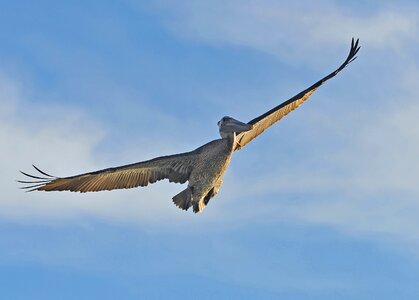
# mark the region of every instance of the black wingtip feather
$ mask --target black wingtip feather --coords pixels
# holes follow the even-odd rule
[[[34,181],[28,181],[16,180],[16,182],[25,184],[40,183],[46,183],[50,182],[50,180],[46,180]]]
[[[28,189],[35,188],[45,185],[44,183],[40,183],[42,184],[37,184],[29,186],[20,187],[20,189]]]
[[[46,176],[53,178],[55,178],[55,176],[50,175],[44,172],[34,165],[32,165],[38,172]]]
[[[50,180],[48,178],[40,177],[32,175],[29,174],[22,171],[18,171],[21,173],[26,176],[36,179],[46,180]]]
[[[360,49],[361,48],[359,45],[359,38],[355,40],[356,39],[352,38],[351,43],[351,47],[347,58],[343,64],[338,68],[339,71],[343,69],[347,65],[353,61],[357,58],[356,55]]]
[[[23,189],[27,192],[38,190],[38,188],[47,184],[53,180],[59,178],[54,176],[53,176],[44,172],[34,165],[32,165],[35,170],[46,177],[42,177],[34,175],[32,175],[22,171],[19,171],[22,175],[35,179],[31,181],[20,180],[16,180],[17,182],[22,184],[26,184],[27,185],[19,188]]]

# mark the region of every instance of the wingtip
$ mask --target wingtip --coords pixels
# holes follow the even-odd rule
[[[23,171],[19,170],[19,172],[23,175],[27,177],[32,178],[31,181],[21,180],[17,180],[15,181],[19,183],[24,185],[26,185],[18,188],[24,190],[27,192],[38,190],[43,186],[47,184],[53,180],[58,178],[44,172],[34,165],[32,164],[33,168],[38,172],[47,177],[35,176],[37,175],[32,175]]]
[[[356,38],[352,37],[351,42],[351,47],[347,58],[345,61],[337,71],[339,71],[341,70],[350,63],[354,61],[357,57],[356,55],[359,51],[361,47],[360,45],[359,47],[359,38],[355,39]]]
[[[48,174],[41,170],[33,164],[32,163],[33,168],[39,172],[40,173],[48,177],[55,178],[55,176],[53,176],[49,174]]]
[[[354,55],[358,52],[361,47],[360,45],[359,47],[359,38],[356,39],[356,42],[354,38],[352,38],[351,47],[351,51],[353,54]]]
[[[350,60],[349,60],[347,64],[351,63],[352,62],[357,59],[357,56],[355,56]]]
[[[36,179],[45,180],[49,180],[49,178],[39,177],[40,176],[31,175],[25,172],[21,171],[19,172],[25,176],[30,177]]]
[[[358,39],[357,37],[355,41],[355,37],[352,37],[352,43],[353,47],[355,44],[355,46],[358,45],[359,41],[359,37]]]

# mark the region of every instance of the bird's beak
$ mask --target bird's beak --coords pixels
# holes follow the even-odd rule
[[[231,132],[239,133],[251,130],[253,126],[250,124],[244,123],[240,121],[234,119],[230,119],[227,123],[228,124],[224,124],[226,129]]]

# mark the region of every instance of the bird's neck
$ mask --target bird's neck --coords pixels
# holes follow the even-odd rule
[[[236,133],[231,133],[227,134],[224,138],[223,136],[223,139],[227,140],[227,143],[229,147],[233,148],[234,145],[236,140]]]
[[[222,139],[226,139],[234,141],[236,136],[236,133],[235,132],[231,133],[220,132],[220,134],[222,138]]]

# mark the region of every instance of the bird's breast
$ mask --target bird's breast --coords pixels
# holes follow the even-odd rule
[[[230,162],[233,150],[233,141],[226,139],[220,139],[212,142],[206,145],[202,148],[196,165],[191,175],[190,182],[192,184],[209,185],[213,186],[220,178],[226,170]]]

